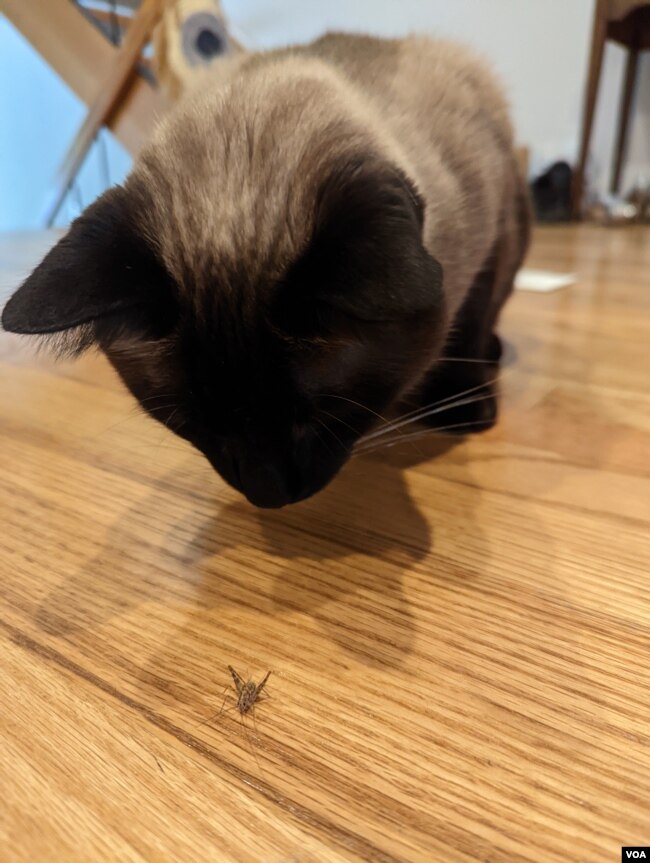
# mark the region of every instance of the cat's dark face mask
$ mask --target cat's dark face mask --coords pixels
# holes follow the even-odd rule
[[[312,238],[280,276],[260,282],[252,296],[244,259],[237,267],[247,285],[246,300],[231,281],[227,292],[216,284],[208,299],[192,297],[191,277],[183,286],[175,281],[137,227],[134,196],[126,189],[112,189],[88,209],[9,301],[2,315],[3,328],[12,332],[54,335],[53,347],[61,353],[76,354],[93,345],[102,349],[145,411],[202,451],[222,477],[258,507],[278,507],[307,498],[326,486],[348,459],[356,443],[400,395],[414,384],[437,356],[446,326],[441,267],[422,246],[423,206],[405,175],[383,162],[357,160],[332,174],[319,192]]]

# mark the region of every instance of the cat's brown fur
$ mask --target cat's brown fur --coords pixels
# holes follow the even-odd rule
[[[144,215],[146,229],[155,237],[168,268],[181,281],[185,271],[195,275],[209,259],[211,279],[214,267],[245,269],[254,278],[256,271],[280,273],[309,241],[315,196],[325,172],[348,154],[367,148],[378,150],[410,177],[425,203],[424,245],[443,266],[445,294],[451,319],[455,315],[476,274],[495,245],[502,259],[519,260],[527,233],[525,193],[514,154],[513,134],[504,97],[488,66],[461,45],[415,37],[399,40],[385,40],[331,33],[310,45],[223,60],[215,71],[163,121],[132,175],[144,184],[151,202]],[[204,285],[195,281],[193,289],[201,291]],[[279,237],[278,224],[288,228]]]
[[[259,506],[279,506],[308,497],[329,482],[379,415],[409,396],[417,406],[448,399],[434,419],[461,431],[488,428],[496,418],[496,398],[486,362],[497,362],[501,348],[493,329],[527,245],[529,216],[524,183],[519,175],[505,102],[487,67],[459,46],[420,38],[385,40],[334,34],[306,46],[223,60],[208,80],[166,117],[123,187],[111,190],[85,212],[4,308],[4,328],[25,333],[64,333],[62,345],[74,353],[96,343],[105,353],[145,410],[200,449],[224,478]],[[470,387],[482,398],[454,405],[453,396]],[[469,363],[445,362],[444,357],[465,358]]]

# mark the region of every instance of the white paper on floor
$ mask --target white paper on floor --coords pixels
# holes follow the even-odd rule
[[[519,271],[515,279],[515,288],[521,290],[540,292],[551,292],[576,283],[577,279],[574,274],[565,274],[542,270],[524,268]]]

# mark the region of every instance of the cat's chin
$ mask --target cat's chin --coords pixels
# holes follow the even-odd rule
[[[319,493],[329,485],[336,475],[337,472],[317,483],[303,487],[297,492],[292,493],[283,491],[279,492],[275,489],[248,491],[244,489],[238,489],[246,498],[249,503],[258,509],[277,510],[290,506],[303,503]]]
[[[269,463],[249,465],[243,460],[236,462],[232,459],[224,459],[222,453],[217,459],[206,456],[217,473],[226,483],[245,497],[252,506],[261,509],[280,509],[290,505],[303,502],[322,491],[335,477],[348,458],[341,458],[322,465],[308,476],[299,478],[294,473],[291,479],[273,465]]]
[[[254,508],[269,510],[277,510],[281,509],[304,502],[317,494],[325,488],[331,480],[327,480],[315,487],[302,490],[296,494],[279,494],[275,491],[265,492],[247,492],[242,489],[237,489],[247,500]]]

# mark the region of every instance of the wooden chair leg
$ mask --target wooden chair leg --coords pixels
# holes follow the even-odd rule
[[[62,163],[55,179],[53,188],[43,212],[43,223],[47,228],[52,226],[70,185],[78,172],[92,144],[99,129],[107,123],[123,95],[127,86],[136,72],[136,67],[143,48],[149,39],[161,13],[161,0],[144,0],[126,32],[124,41],[116,54],[115,61],[89,110]]]
[[[580,149],[578,163],[574,172],[572,194],[572,208],[574,217],[579,218],[581,213],[582,201],[586,166],[588,157],[599,84],[606,37],[606,21],[603,1],[599,0],[595,11],[587,89],[583,118]]]
[[[628,53],[623,88],[616,145],[610,189],[613,194],[619,192],[623,161],[625,156],[631,109],[637,74],[639,52],[638,48],[631,48]]]

